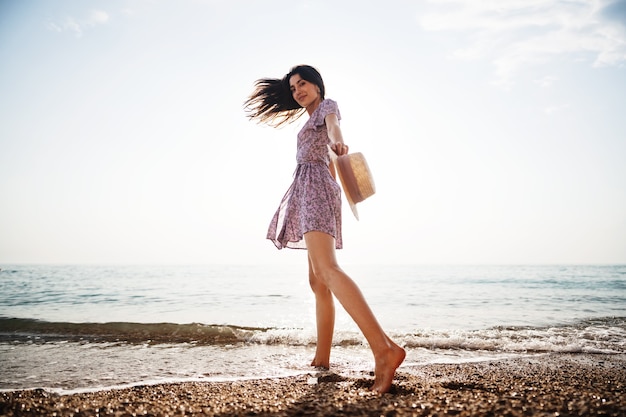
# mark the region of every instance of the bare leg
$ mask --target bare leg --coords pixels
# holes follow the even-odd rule
[[[313,231],[305,234],[305,238],[309,255],[309,260],[316,278],[322,281],[338,300],[356,323],[366,338],[374,355],[375,365],[375,382],[371,389],[380,393],[387,392],[390,388],[397,368],[405,358],[405,351],[391,340],[384,332],[365,300],[359,288],[350,277],[345,274],[338,265],[335,257],[334,240],[331,235],[321,232]]]
[[[317,338],[316,353],[311,365],[317,367],[322,367],[328,369],[330,366],[330,354],[334,329],[335,317],[335,312],[333,296],[327,286],[319,279],[315,275],[309,259],[309,281],[316,298],[316,312]]]

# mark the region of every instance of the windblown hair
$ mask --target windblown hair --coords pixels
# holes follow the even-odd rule
[[[316,85],[320,88],[321,99],[323,100],[325,96],[325,88],[321,75],[314,67],[307,65],[300,65],[292,68],[282,79],[263,78],[256,81],[255,86],[255,90],[245,102],[244,107],[250,119],[276,127],[278,127],[286,123],[291,123],[298,119],[305,111],[294,99],[290,88],[289,81],[293,75],[298,74],[303,79]]]

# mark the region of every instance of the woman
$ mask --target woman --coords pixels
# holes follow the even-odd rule
[[[317,344],[315,356],[311,366],[329,368],[335,317],[333,295],[339,301],[361,330],[370,345],[375,359],[375,381],[371,389],[382,394],[390,389],[396,370],[405,358],[405,351],[387,336],[374,316],[357,285],[337,264],[335,249],[342,249],[341,224],[341,191],[329,168],[328,144],[337,155],[343,155],[348,153],[339,124],[340,115],[336,102],[325,98],[324,83],[318,71],[309,65],[295,67],[281,79],[261,79],[256,82],[256,88],[245,104],[251,119],[275,126],[294,121],[306,111],[310,117],[298,134],[297,155],[297,167],[292,185],[287,192],[271,222],[267,236],[280,250],[284,247],[308,250],[309,281],[316,298]]]

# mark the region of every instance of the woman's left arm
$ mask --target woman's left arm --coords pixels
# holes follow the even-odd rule
[[[336,114],[328,114],[325,118],[325,122],[330,140],[331,140],[331,147],[337,155],[343,155],[348,153],[348,146],[344,143],[342,134],[341,129],[339,124],[339,120]]]

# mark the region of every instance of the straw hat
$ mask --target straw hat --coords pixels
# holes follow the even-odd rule
[[[352,211],[357,220],[359,219],[356,204],[363,201],[375,193],[375,186],[373,178],[368,165],[362,153],[359,152],[340,156],[336,156],[332,158],[341,181],[344,193]]]

